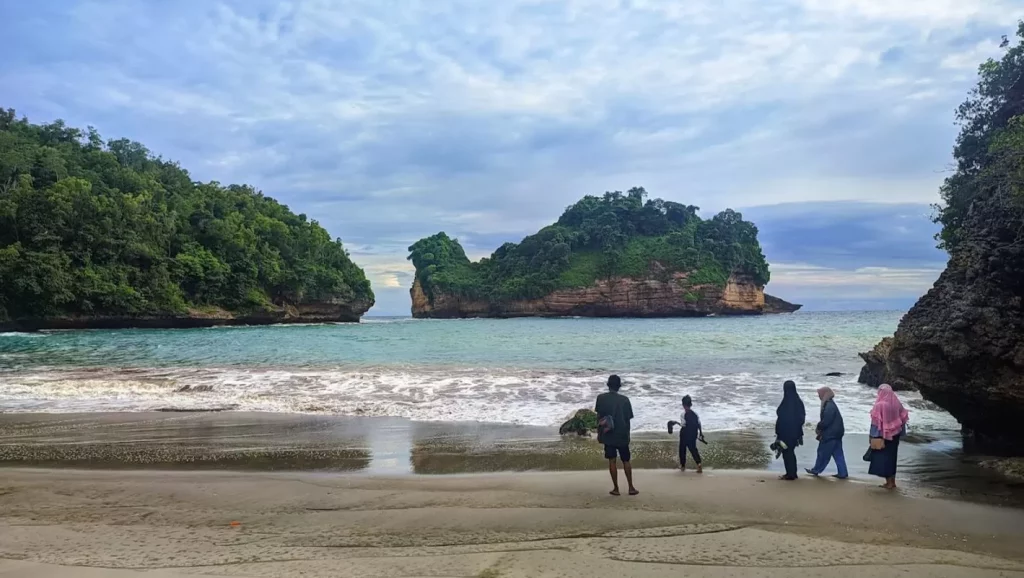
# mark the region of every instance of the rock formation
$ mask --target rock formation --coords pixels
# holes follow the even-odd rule
[[[887,367],[887,359],[892,347],[893,337],[885,337],[869,351],[857,354],[864,360],[865,364],[861,370],[858,378],[858,382],[876,388],[884,383],[888,383],[889,377],[889,373]]]
[[[803,305],[790,303],[779,298],[766,294],[764,296],[764,313],[773,314],[790,313],[798,311]]]
[[[1024,430],[1019,426],[1024,410],[1024,225],[1021,218],[1020,200],[1009,194],[997,193],[975,200],[963,228],[965,237],[952,254],[946,269],[933,286],[903,318],[893,339],[886,365],[892,381],[914,386],[928,399],[948,410],[964,426],[964,431],[983,447],[1009,449],[1019,453],[1024,451]]]
[[[865,362],[858,380],[873,387],[885,382],[898,390],[919,390],[922,396],[949,411],[962,425],[970,446],[981,450],[1020,453],[1024,450],[1024,431],[1018,425],[1024,413],[1024,245],[1020,201],[1004,194],[993,194],[975,201],[964,227],[966,237],[952,254],[946,269],[933,286],[902,319],[894,336],[885,338],[871,351],[859,354]]]
[[[182,387],[177,389],[175,393],[185,393],[208,392],[212,392],[214,388],[212,385],[198,385],[194,387],[190,385],[186,385]]]
[[[932,287],[901,320],[884,361],[884,377],[893,387],[916,387],[924,397],[947,410],[961,423],[965,436],[965,448],[1024,454],[1024,430],[1020,426],[1024,413],[1024,81],[1024,21],[1019,21],[1015,46],[1005,35],[1000,45],[1005,52],[1000,60],[988,59],[978,70],[978,83],[955,113],[961,129],[953,149],[955,168],[940,188],[941,203],[937,204],[936,221],[943,226],[937,239],[950,255],[946,268]],[[879,373],[877,363],[867,373]]]
[[[579,436],[589,436],[591,430],[596,430],[598,422],[598,416],[593,410],[587,409],[579,409],[559,427],[559,435],[565,435],[573,433]]]
[[[674,273],[661,279],[655,278],[638,279],[618,278],[599,280],[589,287],[573,289],[558,290],[538,299],[491,302],[483,300],[468,300],[446,294],[435,295],[432,301],[423,290],[419,280],[415,281],[411,291],[413,317],[420,318],[515,317],[549,317],[572,316],[599,317],[695,317],[713,315],[757,315],[776,312],[766,309],[766,298],[762,287],[747,279],[730,277],[724,287],[712,284],[695,285],[688,282],[686,273]],[[796,311],[800,306],[773,298],[776,310]]]

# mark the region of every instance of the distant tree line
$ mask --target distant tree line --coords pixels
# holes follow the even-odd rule
[[[250,186],[195,182],[178,164],[152,155],[142,144],[124,139],[104,141],[92,127],[84,131],[66,126],[62,121],[36,125],[8,110],[0,110],[0,320],[68,315],[114,315],[179,314],[196,307],[214,307],[237,311],[318,299],[374,299],[364,272],[351,261],[340,240],[333,240],[316,221],[297,214]]]
[[[769,282],[769,269],[758,242],[756,225],[742,219],[741,214],[729,209],[706,221],[698,215],[699,207],[650,198],[642,187],[625,192],[608,192],[601,196],[587,196],[568,208],[556,222],[525,238],[519,243],[505,243],[490,256],[474,263],[468,259],[460,243],[443,232],[417,241],[409,249],[418,280],[429,296],[438,291],[476,299],[507,299],[538,298],[558,289],[589,286],[600,278],[662,276],[666,278],[676,272],[688,272],[692,282],[724,285],[731,274],[743,274],[761,286]]]

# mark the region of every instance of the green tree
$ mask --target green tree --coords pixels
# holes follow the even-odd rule
[[[58,121],[42,125],[32,124],[9,109],[0,111],[0,320],[83,314],[120,316],[179,313],[200,305],[241,310],[327,299],[358,300],[372,305],[373,293],[363,271],[351,261],[340,240],[332,239],[322,227],[249,186],[196,183],[181,166],[152,155],[144,145],[122,138],[105,143],[93,127],[84,132]]]
[[[936,207],[935,221],[943,226],[938,236],[939,246],[950,251],[956,248],[962,237],[962,225],[974,199],[993,185],[993,173],[989,168],[998,160],[1006,161],[1006,150],[993,150],[993,140],[1009,126],[1012,119],[1024,113],[1024,20],[1018,23],[1017,45],[1012,45],[1008,38],[1004,37],[1001,46],[1006,51],[1000,60],[989,59],[979,67],[979,81],[956,111],[956,120],[961,128],[954,150],[956,165],[955,172],[945,180],[940,190],[942,204]]]

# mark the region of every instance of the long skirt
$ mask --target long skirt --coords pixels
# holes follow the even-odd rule
[[[869,469],[869,474],[885,478],[890,478],[895,477],[897,470],[898,447],[901,436],[897,435],[891,440],[885,441],[885,447],[881,450],[872,451]]]

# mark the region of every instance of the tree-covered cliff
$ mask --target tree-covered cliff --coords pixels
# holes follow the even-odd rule
[[[1014,45],[1004,36],[1001,45],[1006,51],[1001,60],[989,59],[980,65],[978,83],[970,92],[967,99],[958,107],[955,117],[961,128],[954,148],[955,172],[946,178],[940,192],[943,203],[938,206],[935,220],[943,227],[939,235],[940,246],[952,253],[965,237],[965,222],[973,202],[1002,188],[1013,188],[1018,194],[1022,188],[1024,146],[1024,21],[1018,23],[1017,35],[1020,40]]]
[[[875,384],[883,380],[898,388],[919,390],[924,398],[946,409],[959,420],[972,442],[997,452],[1024,453],[1024,430],[1019,426],[1024,415],[1024,203],[1024,22],[1018,24],[1016,44],[1004,38],[1002,58],[986,60],[979,68],[978,83],[955,114],[961,129],[953,151],[957,169],[943,183],[937,220],[943,225],[939,240],[950,256],[947,266],[934,285],[903,317],[894,336],[864,355],[863,381]]]
[[[92,127],[84,131],[66,126],[62,121],[39,125],[17,118],[13,110],[0,110],[0,321],[68,316],[113,316],[186,315],[193,307],[243,312],[317,301],[352,302],[360,313],[373,304],[373,294],[364,273],[349,258],[339,239],[334,241],[322,227],[249,186],[195,182],[181,166],[152,155],[143,145],[123,139],[104,142]]]
[[[627,193],[609,192],[600,197],[587,196],[567,209],[555,224],[548,226],[516,243],[505,243],[488,258],[471,263],[458,241],[442,233],[419,240],[409,248],[417,279],[428,297],[440,293],[471,299],[495,301],[539,298],[556,290],[586,287],[600,279],[668,276],[677,272],[689,273],[690,283],[724,286],[730,275],[739,273],[761,287],[769,281],[769,269],[757,240],[757,228],[735,211],[725,210],[707,221],[698,217],[697,207],[647,197],[644,188],[632,188]]]

